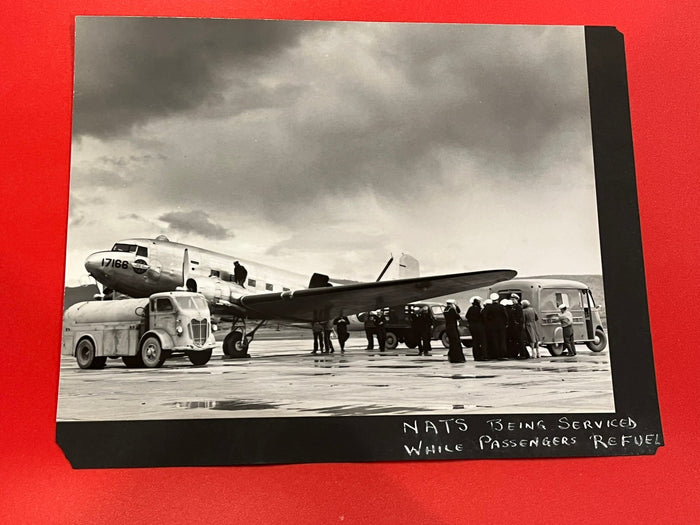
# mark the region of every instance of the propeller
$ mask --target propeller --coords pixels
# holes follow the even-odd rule
[[[182,271],[182,284],[180,288],[186,291],[187,281],[189,279],[190,269],[190,263],[189,252],[187,248],[184,251]]]

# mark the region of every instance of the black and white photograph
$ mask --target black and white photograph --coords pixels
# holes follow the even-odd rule
[[[651,346],[628,339],[630,325],[648,332],[643,283],[629,295],[634,253],[621,263],[600,210],[623,223],[637,211],[602,201],[600,160],[591,105],[591,76],[598,58],[585,27],[118,17],[77,17],[76,21],[73,120],[63,326],[57,416],[59,442],[65,451],[92,424],[134,435],[197,427],[258,443],[250,449],[195,451],[190,459],[172,459],[167,453],[133,464],[127,449],[102,464],[99,450],[92,463],[107,466],[256,463],[640,453],[612,447],[596,430],[625,429],[651,451],[663,441],[642,428],[642,416],[628,409],[630,376],[651,377],[653,399],[653,366],[636,375],[630,355],[651,362]],[[527,437],[525,444],[504,435],[502,425]],[[363,442],[362,433],[378,428],[378,440]],[[632,325],[628,318],[639,310],[644,314]]]

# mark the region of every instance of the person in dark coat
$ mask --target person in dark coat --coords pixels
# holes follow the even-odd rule
[[[526,339],[525,326],[523,311],[518,294],[512,293],[510,300],[512,305],[510,312],[511,316],[509,320],[509,330],[514,356],[515,358],[526,359],[530,357],[525,344]]]
[[[432,350],[430,341],[431,341],[433,326],[433,322],[427,305],[415,308],[412,317],[412,327],[419,340],[419,355],[429,355]]]
[[[344,353],[344,349],[345,343],[349,338],[348,329],[349,319],[345,316],[339,316],[332,322],[336,326],[336,330],[339,344],[341,349],[341,353]]]
[[[486,334],[482,314],[481,298],[477,296],[470,299],[471,305],[467,311],[465,317],[467,321],[472,338],[472,350],[475,361],[481,361],[489,359],[486,343]]]
[[[248,273],[246,268],[237,261],[234,261],[234,282],[244,287],[246,278]]]
[[[323,336],[325,347],[325,353],[334,353],[334,348],[331,339],[332,327],[332,323],[329,321],[325,321],[322,323],[323,331]]]
[[[529,343],[532,349],[532,358],[540,358],[539,349],[539,344],[541,340],[538,329],[537,322],[540,319],[528,300],[523,300],[522,302],[525,327]]]
[[[312,330],[314,338],[314,347],[312,353],[316,354],[319,349],[323,353],[324,348],[323,325],[319,322],[312,322]]]
[[[379,349],[382,353],[385,349],[386,335],[386,331],[385,326],[386,320],[381,310],[376,310],[375,315],[376,331]]]
[[[366,350],[373,350],[374,346],[373,342],[376,331],[376,317],[373,312],[368,312],[365,314],[364,327],[367,340],[367,345]]]
[[[461,363],[466,361],[464,356],[457,326],[458,322],[461,318],[460,314],[460,310],[455,301],[450,299],[447,302],[444,312],[445,321],[446,325],[445,330],[449,341],[448,360],[452,363]]]
[[[506,332],[508,321],[508,317],[505,308],[498,302],[499,298],[497,292],[490,295],[490,303],[485,305],[482,313],[486,334],[489,356],[494,359],[507,359]]]

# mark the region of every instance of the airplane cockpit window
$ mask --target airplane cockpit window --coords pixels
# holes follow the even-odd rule
[[[148,257],[148,249],[145,247],[141,246],[137,246],[136,255],[139,256],[144,257]]]
[[[130,253],[136,252],[137,248],[137,246],[132,244],[116,243],[113,247],[111,251],[116,252],[128,252],[126,253],[132,252]]]

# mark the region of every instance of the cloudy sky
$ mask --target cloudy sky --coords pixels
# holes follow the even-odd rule
[[[390,254],[410,253],[420,260],[423,275],[511,267],[522,275],[601,273],[583,28],[547,27],[89,17],[77,19],[72,160],[66,275],[68,283],[86,282],[83,261],[89,253],[108,248],[118,239],[166,234],[169,238],[307,274],[315,271],[352,279],[375,279]]]

